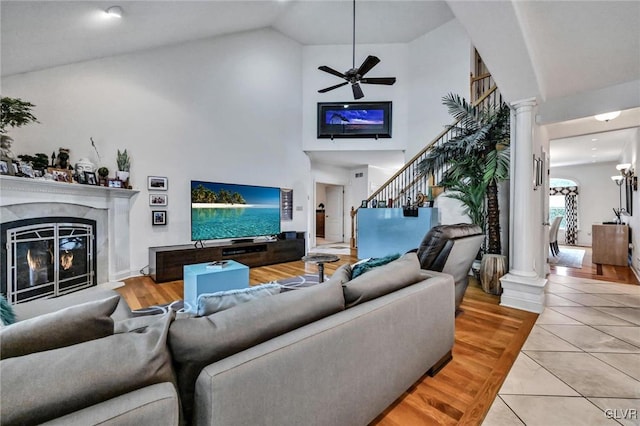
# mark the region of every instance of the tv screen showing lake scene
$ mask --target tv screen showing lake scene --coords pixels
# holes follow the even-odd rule
[[[269,235],[274,235],[280,232],[280,188],[199,181],[191,181],[191,241],[219,239],[228,239]]]

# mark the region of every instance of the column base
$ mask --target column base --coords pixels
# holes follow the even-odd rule
[[[536,313],[542,313],[544,309],[545,296],[544,291],[547,279],[538,277],[525,277],[509,273],[500,278],[503,290],[500,305]]]

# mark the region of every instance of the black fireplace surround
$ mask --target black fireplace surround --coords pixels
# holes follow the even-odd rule
[[[10,303],[19,303],[34,299],[46,297],[54,297],[84,288],[96,285],[96,221],[82,218],[68,217],[41,217],[7,222],[0,224],[1,257],[0,262],[0,292],[6,296]]]

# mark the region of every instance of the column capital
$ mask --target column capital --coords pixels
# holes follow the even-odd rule
[[[537,105],[536,98],[532,97],[511,102],[510,105],[513,108],[517,111],[518,111],[524,108],[532,108]]]

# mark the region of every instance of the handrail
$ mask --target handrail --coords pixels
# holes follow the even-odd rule
[[[415,155],[397,172],[384,183],[380,188],[370,195],[367,199],[368,202],[374,199],[379,194],[394,180],[410,167],[415,162],[440,140],[450,132],[452,127],[454,127],[461,121],[457,119],[454,123],[441,132],[419,152]],[[474,107],[480,104],[496,91],[498,87],[494,86],[475,102],[473,104]]]

